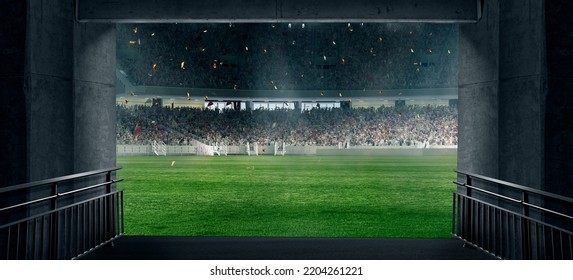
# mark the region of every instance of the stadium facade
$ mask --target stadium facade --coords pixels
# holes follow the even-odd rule
[[[302,1],[288,1],[291,5],[273,6],[287,1],[222,1],[228,6],[201,5],[204,10],[191,8],[194,2],[167,1],[159,7],[154,5],[155,1],[83,1],[61,0],[55,2],[7,0],[2,10],[0,83],[2,90],[0,142],[4,148],[0,171],[1,189],[8,190],[9,186],[71,174],[114,167],[116,163],[116,116],[116,35],[115,22],[146,21],[185,21],[190,15],[200,22],[210,18],[224,21],[278,22],[294,20],[305,21],[418,21],[459,23],[459,68],[458,89],[459,131],[458,170],[510,182],[538,190],[531,200],[524,195],[517,210],[543,223],[550,223],[560,228],[561,240],[552,233],[536,231],[530,237],[544,237],[534,245],[527,243],[525,249],[533,248],[534,256],[550,257],[548,253],[560,253],[570,258],[572,222],[566,218],[552,219],[548,213],[534,212],[527,202],[572,216],[571,207],[558,205],[552,199],[573,198],[573,99],[569,97],[573,72],[570,67],[573,58],[572,19],[567,12],[573,8],[571,1],[515,0],[457,1],[449,0],[419,1],[394,1],[390,4],[368,1],[318,1],[311,5],[301,5]],[[2,224],[53,209],[53,203],[0,215]],[[9,196],[2,194],[1,208],[38,196],[38,191],[25,189]],[[499,196],[510,196],[500,185],[491,186],[491,181],[481,187],[499,197],[485,200],[489,203],[487,209],[506,206]],[[2,233],[2,249],[18,247],[12,233]],[[459,193],[470,197],[468,176],[462,174]],[[73,194],[58,202],[64,205],[82,201],[82,196]],[[515,258],[526,257],[519,248],[502,257]],[[537,224],[520,224],[524,230],[519,232],[520,239],[528,227],[538,229]],[[540,191],[554,194],[552,198],[537,197]],[[168,9],[171,2],[183,5],[181,9]],[[47,242],[61,252],[57,239]],[[471,243],[475,243],[470,229],[469,236],[462,236]],[[17,231],[23,239],[38,239]],[[32,257],[19,251],[15,257]],[[561,251],[555,251],[554,243],[560,243]],[[493,232],[479,235],[493,238]],[[509,224],[498,224],[502,230]],[[89,194],[95,196],[109,190]]]

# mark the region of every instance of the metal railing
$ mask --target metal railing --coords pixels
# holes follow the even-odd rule
[[[120,167],[115,167],[54,178],[8,187],[0,188],[0,197],[5,198],[16,192],[15,200],[22,198],[18,202],[5,205],[0,210],[0,215],[3,221],[0,225],[0,259],[74,259],[112,241],[124,233],[124,225],[123,190],[115,190],[116,183],[122,181],[111,178]],[[10,221],[5,222],[10,216],[15,217]]]
[[[458,191],[453,194],[452,234],[467,243],[503,259],[573,259],[573,203],[573,199],[559,195],[484,176],[461,171],[455,171],[460,175],[458,180],[465,178],[465,182],[454,181],[453,183],[461,187]],[[462,193],[465,188],[466,194]]]

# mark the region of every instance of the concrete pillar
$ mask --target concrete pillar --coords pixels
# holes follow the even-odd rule
[[[74,45],[73,49],[74,57],[74,124],[73,129],[74,169],[75,173],[104,168],[114,167],[116,163],[116,119],[115,96],[115,75],[116,47],[115,24],[74,23]]]
[[[0,187],[26,182],[27,172],[27,147],[26,106],[26,96],[24,92],[26,45],[26,26],[27,10],[25,1],[12,0],[5,4],[0,11],[0,35],[1,39],[0,50],[0,84],[1,91],[0,106],[0,119],[2,123],[0,127],[0,146],[3,150],[2,159],[0,163]]]
[[[499,174],[498,156],[499,156],[498,146],[499,130],[498,132],[499,114],[498,93],[499,95],[499,0],[485,1],[483,16],[478,24],[460,24],[459,67],[458,126],[458,169],[491,177],[497,178]]]
[[[573,98],[571,98],[571,90],[573,86],[573,71],[570,67],[573,63],[573,36],[573,18],[569,17],[565,11],[573,11],[573,2],[565,0],[552,0],[545,3],[545,10],[547,57],[548,85],[548,92],[546,101],[545,120],[545,167],[545,184],[548,191],[568,196],[573,198]]]

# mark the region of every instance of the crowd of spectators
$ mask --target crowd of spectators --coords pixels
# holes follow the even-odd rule
[[[148,86],[170,86],[196,88],[242,89],[271,90],[345,90],[455,87],[457,83],[457,30],[454,25],[417,23],[352,23],[348,24],[338,23],[327,24],[313,23],[301,24],[273,23],[255,24],[117,24],[117,60],[118,68],[124,71],[133,84]]]
[[[207,144],[222,143],[229,145],[243,145],[248,142],[268,145],[276,141],[283,142],[287,145],[303,146],[307,145],[326,146],[336,146],[340,143],[348,143],[354,146],[411,146],[440,145],[457,145],[457,108],[450,106],[405,106],[401,108],[389,107],[341,109],[314,109],[301,112],[297,110],[266,110],[262,109],[250,111],[227,110],[221,111],[185,107],[177,108],[142,106],[131,106],[117,105],[117,144],[146,145],[157,139],[169,145],[186,145],[197,139]]]

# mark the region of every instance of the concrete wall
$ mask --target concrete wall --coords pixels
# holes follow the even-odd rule
[[[115,27],[110,24],[96,24],[76,23],[74,19],[74,0],[41,1],[37,0],[2,0],[0,36],[0,54],[2,61],[0,68],[0,88],[2,95],[0,109],[2,120],[0,128],[0,144],[3,148],[0,170],[0,188],[17,184],[62,176],[85,171],[115,166],[115,116]],[[27,199],[33,199],[52,193],[49,187],[3,194],[0,206],[12,205]],[[42,203],[11,213],[9,217],[2,214],[0,223],[52,209],[51,203]],[[74,202],[86,196],[75,195],[58,200],[58,207]],[[70,190],[76,187],[74,183],[59,185],[60,191]]]

